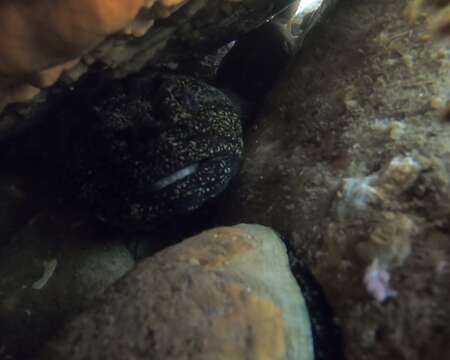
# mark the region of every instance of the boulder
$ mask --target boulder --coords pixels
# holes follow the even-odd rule
[[[41,359],[156,359],[242,359],[275,360],[280,359],[301,360],[314,359],[313,341],[308,310],[300,288],[291,272],[285,247],[275,232],[268,228],[257,225],[240,225],[233,227],[223,227],[209,230],[162,251],[138,264],[136,268],[106,291],[97,304],[73,320],[59,337],[49,343]]]

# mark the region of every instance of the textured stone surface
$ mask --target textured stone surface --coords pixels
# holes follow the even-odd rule
[[[104,289],[120,277],[134,265],[134,261],[124,244],[117,240],[104,241],[96,240],[96,232],[80,223],[73,223],[74,218],[61,213],[57,214],[42,212],[17,231],[8,244],[1,246],[0,264],[0,359],[19,359],[33,357],[33,353],[70,317],[77,313]]]
[[[242,359],[275,360],[279,359],[304,360],[313,358],[312,338],[308,314],[298,285],[290,272],[285,247],[275,233],[268,228],[254,225],[240,225],[209,230],[144,260],[130,273],[107,291],[97,305],[71,322],[60,337],[51,343],[42,359],[95,359],[99,358],[118,359],[132,358],[137,359]]]
[[[299,257],[305,259],[326,293],[344,330],[347,359],[441,359],[449,356],[450,316],[448,279],[450,258],[449,223],[450,175],[449,152],[450,126],[444,115],[449,98],[450,60],[448,43],[444,40],[433,42],[422,14],[413,26],[404,13],[408,1],[356,1],[341,1],[331,20],[311,40],[289,67],[270,96],[265,113],[246,140],[248,146],[238,186],[228,193],[217,217],[217,223],[256,222],[271,226],[287,237]]]
[[[2,173],[0,176],[0,246],[8,242],[10,238],[27,220],[35,212],[35,206],[30,204],[29,193],[23,188],[22,184],[23,182],[20,176]]]

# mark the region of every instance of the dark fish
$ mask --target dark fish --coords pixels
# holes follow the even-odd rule
[[[238,170],[241,157],[243,144],[239,110],[223,92],[201,81],[187,76],[146,74],[123,81],[110,83],[112,90],[105,93],[85,114],[81,113],[84,118],[71,133],[68,158],[70,163],[68,182],[72,193],[100,219],[113,225],[131,230],[148,228],[162,220],[194,210],[223,191]]]

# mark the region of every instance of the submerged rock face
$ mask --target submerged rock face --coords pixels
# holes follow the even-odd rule
[[[209,49],[259,25],[278,9],[287,4],[291,0],[247,0],[241,1],[217,0],[158,0],[101,1],[93,0],[55,2],[46,0],[37,2],[23,1],[14,2],[0,1],[0,41],[3,45],[0,54],[0,139],[13,131],[28,125],[27,120],[44,108],[49,94],[64,91],[73,85],[86,72],[108,71],[118,78],[138,71],[157,58],[172,61]],[[24,106],[10,106],[1,114],[6,105],[24,102]],[[43,90],[51,86],[53,91]]]
[[[2,244],[0,254],[0,359],[32,359],[37,351],[67,319],[80,312],[96,296],[134,266],[134,260],[124,244],[119,239],[98,239],[94,230],[81,223],[74,224],[75,219],[60,212],[56,214],[43,212],[35,216],[12,237],[7,244]]]
[[[409,1],[374,1],[344,0],[339,3],[332,20],[308,39],[298,57],[294,59],[270,95],[266,110],[249,139],[240,177],[240,186],[230,192],[217,217],[218,221],[240,221],[264,223],[287,235],[299,256],[306,260],[327,295],[344,332],[347,359],[441,359],[450,355],[448,339],[450,335],[449,285],[450,243],[449,223],[450,215],[450,125],[445,116],[449,101],[450,58],[447,40],[432,42],[426,20],[412,24],[404,13]]]
[[[209,230],[161,252],[143,261],[131,272],[107,291],[97,305],[71,322],[60,337],[50,343],[41,359],[96,359],[100,358],[117,359],[179,359],[192,358],[199,359],[310,360],[314,358],[313,345],[309,316],[298,285],[290,272],[285,247],[276,234],[270,229],[255,225],[240,225]]]

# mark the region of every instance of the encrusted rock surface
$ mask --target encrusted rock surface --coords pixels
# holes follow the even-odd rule
[[[256,225],[239,225],[209,230],[142,261],[135,269],[109,289],[95,306],[71,322],[59,338],[50,343],[41,359],[96,359],[100,358],[117,359],[211,359],[306,360],[313,359],[313,346],[309,316],[299,288],[290,271],[285,246],[271,229]]]
[[[306,259],[328,296],[343,329],[348,359],[441,359],[449,356],[450,320],[449,287],[450,241],[449,229],[450,209],[450,125],[445,116],[449,98],[450,56],[447,40],[433,42],[423,15],[413,24],[405,14],[408,1],[347,1],[341,1],[331,20],[318,31],[290,66],[270,96],[265,113],[247,139],[248,146],[238,186],[228,193],[217,219],[217,223],[242,221],[261,223],[275,228],[288,238],[299,257]]]

